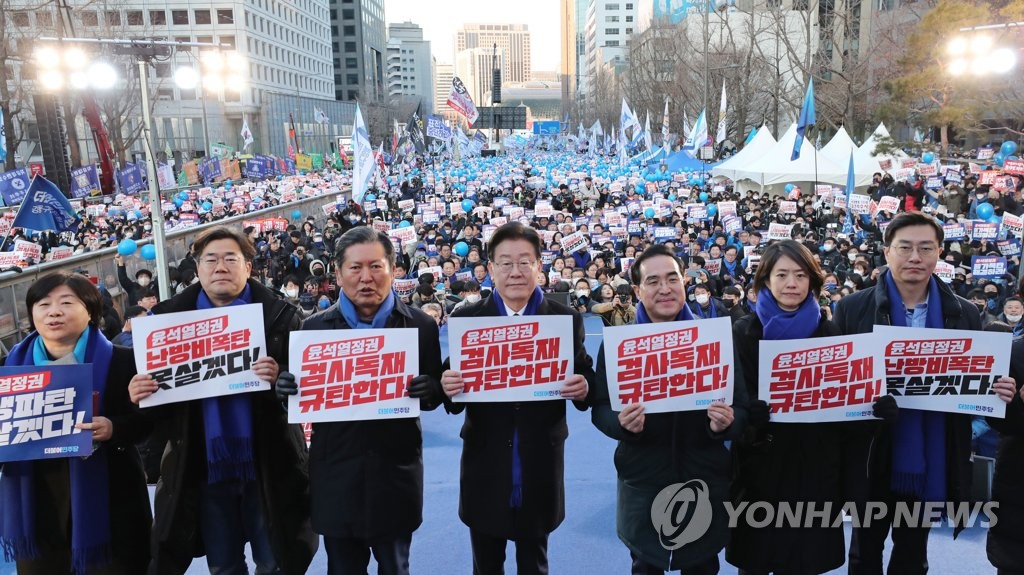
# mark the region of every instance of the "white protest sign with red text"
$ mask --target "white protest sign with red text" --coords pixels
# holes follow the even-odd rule
[[[1005,416],[1005,405],[994,393],[992,386],[999,377],[1008,374],[1012,334],[1005,333],[875,326],[874,335],[880,346],[887,392],[895,397],[900,408],[1000,417]]]
[[[733,351],[731,321],[728,317],[705,320],[666,322],[604,328],[605,363],[611,406],[614,411],[620,411],[628,404],[643,403],[645,413],[704,410],[713,402],[732,403],[734,386]]]
[[[566,380],[573,374],[574,342],[572,333],[573,323],[570,316],[524,316],[520,317],[454,317],[449,320],[449,341],[452,369],[460,372],[464,382],[463,392],[452,397],[455,402],[484,402],[533,401],[561,399],[561,390]]]
[[[270,383],[257,378],[251,365],[266,353],[262,305],[249,304],[133,318],[134,355],[138,372],[151,374],[159,385],[158,391],[140,402],[140,407],[146,407],[205,398],[267,390],[271,388]]]
[[[290,337],[289,368],[296,376],[299,394],[288,398],[288,423],[327,422],[418,417],[420,412],[418,400],[407,397],[408,382],[419,373],[418,329],[363,329],[357,330],[326,330],[293,332]]]
[[[586,236],[580,232],[575,232],[563,237],[561,243],[563,253],[568,254],[572,254],[589,245],[589,242]]]
[[[760,344],[758,397],[770,404],[771,420],[778,423],[807,423],[849,421],[872,419],[872,401],[882,393],[883,374],[875,359],[877,346],[871,333],[850,336],[778,341],[762,340]]]

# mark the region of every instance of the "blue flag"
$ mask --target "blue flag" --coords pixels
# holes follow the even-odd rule
[[[129,194],[135,194],[145,188],[145,183],[138,165],[130,163],[126,163],[124,168],[117,171],[117,175],[120,187],[122,193]]]
[[[0,109],[0,162],[6,161],[7,152],[6,135],[4,124],[3,119],[4,121],[3,111],[4,110]]]
[[[0,194],[3,198],[5,205],[10,206],[16,205],[23,200],[29,187],[30,181],[29,173],[27,169],[23,167],[0,174]]]
[[[852,212],[850,208],[850,201],[855,185],[854,156],[852,151],[851,151],[846,188],[846,202],[847,206],[846,211],[846,217],[843,226],[843,233],[849,235],[853,233],[854,231],[852,216]]]
[[[24,200],[12,225],[13,228],[22,228],[38,231],[52,230],[57,232],[70,231],[77,231],[80,220],[80,216],[73,210],[68,200],[57,186],[38,174],[32,180]]]
[[[797,160],[800,156],[800,151],[807,127],[816,124],[816,116],[814,98],[814,92],[813,79],[811,77],[803,102],[796,130],[796,136],[791,161]]]
[[[71,170],[71,187],[72,197],[77,198],[87,197],[95,193],[99,194],[101,189],[96,166],[92,164]]]

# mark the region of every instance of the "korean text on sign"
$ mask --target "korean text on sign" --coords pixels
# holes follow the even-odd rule
[[[620,410],[627,404],[644,403],[646,413],[654,413],[705,409],[713,402],[731,403],[734,379],[731,322],[727,317],[708,320],[647,324],[604,328],[605,366],[612,410]]]
[[[297,378],[299,393],[289,399],[289,423],[344,421],[416,417],[420,413],[418,400],[407,397],[408,382],[419,372],[418,329],[373,329],[369,330],[325,330],[292,332],[290,340],[289,366]]]
[[[452,370],[460,371],[464,382],[463,392],[453,397],[453,401],[472,402],[511,401],[531,401],[561,399],[561,388],[572,374],[574,350],[572,334],[573,322],[569,316],[526,316],[513,318],[451,318],[449,324]]]
[[[1008,373],[1012,334],[1002,333],[875,326],[875,339],[882,348],[887,393],[894,395],[900,408],[905,408],[1000,417],[1005,417],[1005,404],[994,394],[993,385],[999,377]]]
[[[271,384],[257,378],[251,367],[265,352],[262,305],[251,304],[144,317],[133,321],[136,342],[145,342],[134,349],[137,370],[153,376],[159,386],[158,391],[139,404],[144,407],[224,395],[269,390]]]
[[[93,416],[92,385],[92,371],[90,365],[58,365],[46,367],[30,366],[0,368],[0,462],[88,456],[91,452],[91,433],[76,430],[74,425],[91,421]]]
[[[758,398],[770,403],[772,421],[782,423],[806,423],[859,420],[872,418],[871,404],[882,391],[882,373],[875,360],[876,348],[872,334],[852,336],[778,341],[761,340],[760,344]]]

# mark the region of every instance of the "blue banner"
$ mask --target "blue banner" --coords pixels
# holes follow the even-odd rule
[[[135,194],[142,190],[146,187],[141,170],[136,164],[126,163],[124,168],[118,170],[117,175],[121,193],[128,194]]]
[[[1007,258],[996,256],[973,256],[972,261],[972,274],[975,279],[993,279],[998,278],[1007,273]]]
[[[208,157],[203,159],[199,167],[199,173],[205,184],[209,184],[222,175],[219,158]]]
[[[75,430],[75,424],[92,422],[94,405],[91,364],[76,365],[22,366],[0,367],[0,462],[77,457],[85,457],[91,454],[92,444],[91,432]]]
[[[558,121],[534,121],[533,126],[533,134],[538,135],[559,135],[561,131],[561,123]]]
[[[1000,240],[996,242],[997,247],[1002,255],[1008,257],[1013,256],[1017,256],[1021,254],[1021,246],[1016,240],[1008,239],[1006,240]]]
[[[23,167],[0,174],[0,195],[2,195],[5,205],[10,206],[16,205],[23,200],[30,185],[30,179],[28,170]]]
[[[41,176],[35,176],[32,181],[25,198],[19,209],[12,226],[38,231],[52,230],[57,232],[68,231],[77,231],[80,218],[71,206],[68,200],[56,185]]]
[[[71,171],[71,189],[72,197],[79,198],[101,194],[101,189],[96,165],[89,165],[78,168]]]
[[[261,179],[267,176],[271,163],[269,158],[260,155],[256,155],[246,161],[245,170],[245,176],[254,179]]]
[[[286,172],[288,174],[297,174],[296,164],[295,160],[292,158],[285,158]]]

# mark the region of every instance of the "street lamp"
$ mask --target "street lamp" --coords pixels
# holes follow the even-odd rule
[[[199,59],[202,73],[191,64],[178,67],[174,73],[174,82],[180,89],[191,90],[199,88],[201,101],[204,138],[204,155],[210,156],[210,148],[209,125],[205,91],[209,91],[219,97],[226,89],[241,94],[247,84],[241,72],[247,69],[247,59],[236,51],[207,50],[202,52]]]
[[[116,86],[118,79],[117,70],[109,63],[102,60],[90,61],[90,56],[78,46],[71,46],[61,50],[49,45],[43,45],[36,49],[34,58],[38,74],[37,79],[44,90],[50,92],[58,91],[67,86],[75,90],[95,89],[100,90],[108,90]]]
[[[960,29],[961,35],[951,38],[945,48],[950,59],[945,64],[946,72],[952,76],[957,77],[970,73],[975,76],[984,76],[990,74],[1005,74],[1013,70],[1017,63],[1017,51],[1011,48],[997,45],[996,40],[988,31],[1024,26],[1024,22],[1013,22],[1011,23],[979,26]]]

